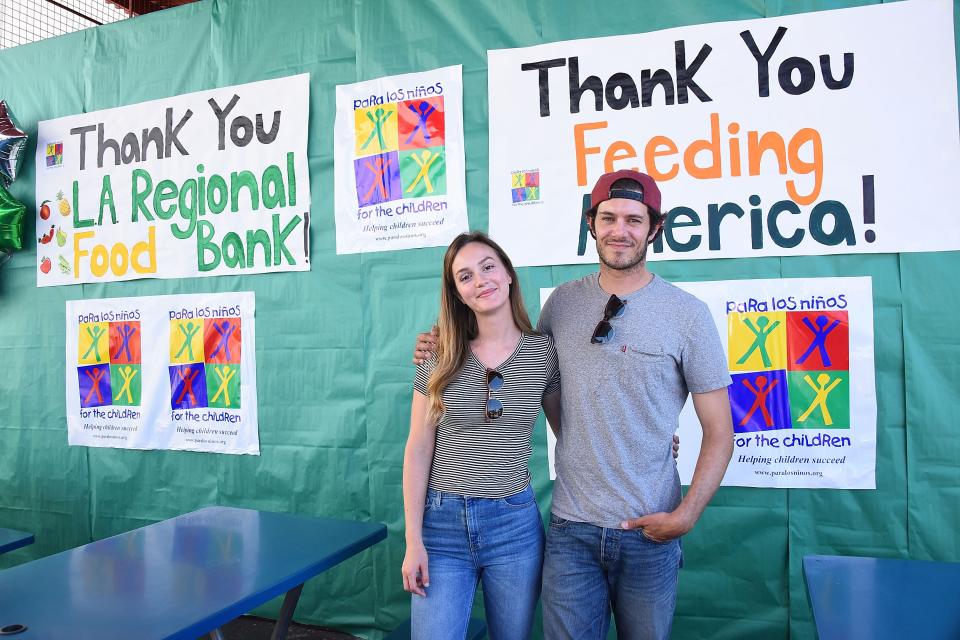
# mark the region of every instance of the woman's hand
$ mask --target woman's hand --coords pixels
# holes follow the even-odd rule
[[[428,555],[422,542],[417,544],[408,544],[402,566],[403,587],[405,591],[422,596],[426,596],[425,588],[429,586]]]

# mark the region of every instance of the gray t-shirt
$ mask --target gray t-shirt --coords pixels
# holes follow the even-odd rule
[[[718,332],[705,303],[656,276],[647,286],[627,296],[623,316],[611,320],[612,338],[605,344],[591,344],[591,337],[610,295],[599,286],[599,273],[558,286],[541,310],[539,329],[554,338],[561,372],[562,425],[556,448],[556,474],[552,510],[557,517],[607,527],[617,527],[625,519],[675,509],[681,500],[680,482],[672,452],[672,436],[678,426],[678,417],[689,393],[703,393],[726,387],[731,381]]]

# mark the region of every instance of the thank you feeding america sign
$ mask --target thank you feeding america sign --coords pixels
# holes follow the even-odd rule
[[[37,186],[38,286],[124,280],[309,270],[309,228],[310,192],[306,153],[309,100],[309,75],[301,75],[217,89],[40,122],[36,160]]]
[[[685,259],[949,250],[960,249],[960,228],[944,203],[955,201],[955,177],[960,174],[953,8],[946,0],[896,3],[757,20],[700,25],[643,34],[564,42],[489,52],[490,154],[489,188],[490,230],[519,266],[597,262],[596,252],[581,215],[594,182],[604,172],[637,167],[659,182],[668,219],[666,231],[651,251],[650,258]]]

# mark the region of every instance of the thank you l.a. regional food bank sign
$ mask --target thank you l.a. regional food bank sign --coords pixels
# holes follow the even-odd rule
[[[310,190],[306,154],[309,101],[309,75],[302,75],[221,88],[40,122],[36,157],[37,239],[37,286],[152,278],[166,278],[309,270],[309,234]]]

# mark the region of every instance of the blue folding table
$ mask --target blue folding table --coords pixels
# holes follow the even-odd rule
[[[859,557],[827,556],[812,555],[803,557],[803,569],[815,624],[820,640],[879,640],[890,639],[957,640],[960,635],[960,563],[953,563]]]
[[[284,639],[304,581],[386,538],[386,528],[383,524],[293,515],[225,507],[210,507],[24,564],[0,572],[0,630],[23,624],[27,629],[12,636],[18,640],[117,640],[144,639],[194,640],[206,634],[220,638],[219,626],[286,592],[273,639]]]
[[[0,554],[34,543],[34,535],[29,533],[5,528],[0,528]]]

